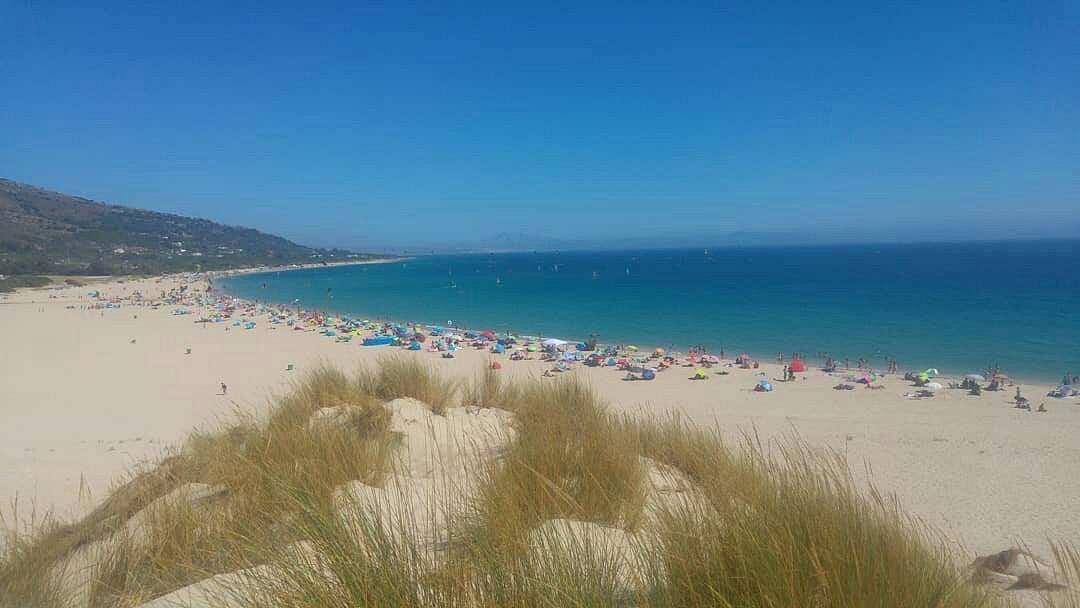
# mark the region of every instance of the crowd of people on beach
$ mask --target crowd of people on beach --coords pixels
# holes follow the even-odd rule
[[[363,346],[396,348],[433,353],[451,360],[464,348],[492,354],[491,367],[501,369],[500,359],[514,362],[536,360],[547,363],[541,377],[552,377],[580,366],[591,368],[609,368],[622,373],[625,381],[651,381],[675,368],[690,368],[689,380],[700,381],[730,374],[733,369],[751,370],[762,378],[751,389],[756,392],[773,392],[774,382],[795,383],[812,369],[806,352],[777,353],[776,362],[782,366],[780,377],[767,378],[757,359],[743,352],[729,360],[723,348],[713,353],[703,344],[690,345],[684,353],[662,348],[644,351],[631,344],[599,344],[596,335],[585,341],[571,341],[490,330],[481,331],[458,327],[450,320],[444,326],[365,319],[304,308],[296,301],[292,305],[263,303],[233,297],[216,290],[208,276],[190,276],[173,289],[161,291],[159,297],[148,297],[138,290],[119,298],[96,291],[88,294],[93,300],[84,307],[104,310],[125,305],[169,307],[173,315],[192,315],[203,328],[222,326],[225,331],[248,331],[265,324],[270,329],[314,333],[341,343],[357,342]],[[842,378],[835,390],[853,390],[858,383],[869,389],[882,389],[885,377],[902,378],[919,390],[904,396],[920,399],[933,397],[936,391],[946,387],[936,380],[937,369],[900,374],[898,361],[887,356],[885,370],[875,370],[868,358],[842,359],[829,353],[817,353],[820,372]],[[969,374],[959,383],[950,383],[948,388],[963,389],[976,398],[986,391],[998,391],[1014,385],[1009,377],[993,366],[987,370],[989,384],[983,375]],[[1072,387],[1078,384],[1076,377],[1066,375],[1061,386],[1049,395],[1061,398],[1078,396]],[[1030,404],[1017,389],[1016,406],[1030,410]],[[220,394],[225,395],[228,387],[222,381]]]

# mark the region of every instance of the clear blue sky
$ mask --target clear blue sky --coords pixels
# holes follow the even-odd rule
[[[308,243],[362,246],[462,240],[448,228],[460,221],[479,236],[506,230],[569,237],[806,229],[918,233],[912,221],[965,219],[981,230],[1077,228],[1080,183],[1080,2],[906,2],[644,3],[325,3],[0,0],[0,176],[101,200],[259,227]]]

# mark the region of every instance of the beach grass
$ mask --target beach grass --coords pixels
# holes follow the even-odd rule
[[[240,573],[207,593],[220,595],[211,605],[264,607],[405,606],[761,606],[993,607],[1010,605],[1008,599],[972,584],[950,557],[943,538],[910,516],[888,495],[853,482],[847,463],[836,454],[814,450],[794,437],[766,447],[751,434],[728,446],[717,429],[702,429],[675,415],[616,415],[589,386],[572,378],[511,383],[487,370],[467,386],[458,386],[424,365],[393,358],[350,375],[326,365],[309,373],[262,416],[242,415],[220,431],[194,433],[181,453],[120,485],[95,513],[74,524],[47,523],[30,534],[8,538],[0,554],[0,606],[132,607],[215,574]],[[380,512],[340,492],[345,483],[360,481],[372,492],[390,492],[402,471],[387,401],[403,396],[434,403],[433,414],[446,417],[455,406],[499,408],[512,413],[513,434],[493,457],[472,459],[444,479],[449,497],[452,483],[470,489],[445,515],[418,522],[409,510],[428,512],[406,501]],[[1072,544],[1056,544],[1055,557],[1070,588],[1047,597],[1057,606],[1078,606],[1080,554]],[[62,572],[81,551],[92,569],[85,586],[74,595]],[[162,497],[195,482],[213,490],[205,503],[163,502]],[[681,490],[658,491],[656,476],[663,471]]]
[[[399,398],[412,398],[425,403],[434,413],[442,415],[450,407],[457,402],[459,387],[457,381],[439,374],[434,369],[417,358],[402,356],[389,356],[381,359],[374,368],[361,368],[356,380],[367,393],[387,401]]]
[[[52,280],[49,277],[36,275],[6,275],[0,282],[0,293],[11,293],[20,288],[37,288],[46,286],[52,284]]]

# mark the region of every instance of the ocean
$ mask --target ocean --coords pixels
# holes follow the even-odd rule
[[[1080,240],[1065,241],[956,243],[616,251],[510,253],[426,256],[385,264],[331,267],[235,276],[217,282],[227,293],[264,302],[292,303],[358,317],[420,322],[582,340],[596,333],[600,341],[679,350],[698,344],[731,356],[743,351],[769,361],[779,353],[803,352],[815,362],[822,352],[853,362],[862,357],[882,367],[887,356],[899,362],[901,370],[935,367],[945,373],[981,372],[993,363],[1015,378],[1054,383],[1066,372],[1080,373]]]

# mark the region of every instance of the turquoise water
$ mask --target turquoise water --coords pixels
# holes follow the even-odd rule
[[[446,324],[582,340],[595,332],[603,342],[683,349],[699,343],[727,353],[748,352],[770,360],[779,352],[829,353],[838,358],[866,358],[879,365],[892,356],[904,370],[931,367],[954,373],[981,371],[993,361],[1014,377],[1051,382],[1080,368],[1080,241],[1060,241],[737,249],[489,254],[421,257],[397,263],[326,268],[238,276],[219,282],[229,294],[276,303],[300,301],[302,306],[365,317]]]

